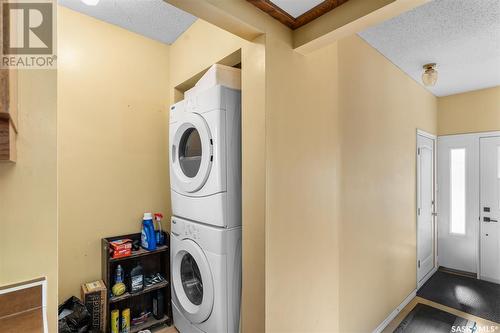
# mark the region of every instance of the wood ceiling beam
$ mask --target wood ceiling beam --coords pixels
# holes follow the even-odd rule
[[[326,0],[322,2],[296,18],[292,16],[284,10],[275,4],[270,0],[247,0],[247,1],[266,13],[287,26],[292,29],[296,29],[312,21],[348,1],[349,0]]]

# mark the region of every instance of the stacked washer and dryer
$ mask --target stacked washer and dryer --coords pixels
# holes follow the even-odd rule
[[[180,333],[234,333],[239,331],[241,292],[241,244],[242,240],[241,217],[241,91],[220,84],[216,84],[211,87],[199,87],[186,95],[184,100],[170,107],[170,174],[172,207],[171,240],[172,307],[174,324]],[[220,68],[212,68],[211,76]],[[240,75],[239,71],[234,71],[234,75]]]

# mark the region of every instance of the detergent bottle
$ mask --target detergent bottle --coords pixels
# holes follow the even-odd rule
[[[144,213],[143,222],[142,221],[141,242],[141,246],[145,249],[151,251],[156,250],[156,238],[153,220],[153,217],[151,213]]]

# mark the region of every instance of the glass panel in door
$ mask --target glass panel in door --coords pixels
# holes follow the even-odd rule
[[[180,267],[181,272],[180,276],[184,291],[189,301],[196,305],[201,305],[203,298],[203,284],[200,271],[198,266],[194,258],[187,252],[182,259]]]
[[[181,138],[179,148],[179,162],[182,170],[185,175],[190,178],[194,178],[197,174],[200,168],[201,161],[202,157],[202,146],[200,136],[197,129],[193,127],[191,127],[184,132]]]

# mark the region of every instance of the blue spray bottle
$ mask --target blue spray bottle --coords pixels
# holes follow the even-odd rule
[[[145,249],[151,251],[156,250],[156,238],[153,220],[153,217],[151,213],[144,213],[143,222],[142,221],[141,242],[141,246]]]
[[[154,213],[155,221],[156,221],[158,225],[158,227],[156,231],[156,242],[158,246],[160,246],[164,245],[165,242],[162,228],[161,221],[163,219],[163,215],[160,213]]]

